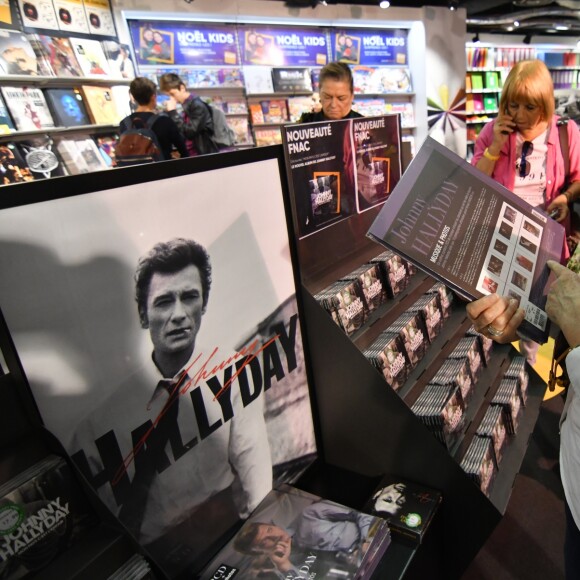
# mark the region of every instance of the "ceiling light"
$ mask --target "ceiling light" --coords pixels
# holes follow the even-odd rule
[[[524,44],[529,44],[531,43],[532,35],[528,33],[528,34],[525,35],[523,41]]]
[[[449,10],[454,11],[456,10],[458,5],[458,1],[456,0],[449,0],[448,2],[448,6]]]
[[[385,9],[390,7],[390,2],[387,0],[381,0],[379,4],[380,8]]]
[[[519,27],[520,25],[519,21],[515,20],[513,23],[514,27]]]
[[[555,29],[559,31],[564,31],[569,30],[569,26],[565,25],[557,25],[556,24]]]

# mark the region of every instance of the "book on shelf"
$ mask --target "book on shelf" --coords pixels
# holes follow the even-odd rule
[[[397,93],[408,93],[412,91],[412,85],[409,69],[400,67],[380,67],[356,66],[352,68],[354,88],[355,94],[374,94]]]
[[[384,476],[364,506],[363,511],[387,519],[393,537],[416,544],[421,543],[433,519],[442,500],[442,493],[429,487],[392,474]]]
[[[45,96],[51,110],[54,121],[57,125],[65,127],[82,126],[91,124],[91,122],[82,96],[78,89],[54,89],[45,89]]]
[[[118,125],[122,118],[116,105],[112,89],[108,87],[100,86],[82,85],[81,90],[86,103],[92,124],[114,125]]]
[[[527,315],[518,331],[522,337],[542,343],[548,339],[549,321],[544,310],[546,299],[544,290],[549,274],[546,260],[560,261],[564,240],[564,228],[539,209],[534,208],[504,187],[431,138],[427,138],[366,234],[382,245],[396,252],[467,299],[472,300],[491,293],[496,293],[517,299]]]
[[[234,134],[235,144],[240,145],[249,144],[253,144],[248,119],[247,117],[228,117],[227,122],[228,126],[233,130]]]
[[[260,101],[260,105],[262,112],[264,123],[283,123],[288,121],[288,111],[286,101],[285,99],[271,99],[269,100],[264,100]]]
[[[482,90],[483,88],[483,74],[479,72],[473,72],[469,75],[471,79],[471,86],[473,91]]]
[[[69,174],[74,175],[89,173],[102,170],[108,168],[106,163],[96,144],[92,138],[86,136],[72,139],[61,139],[56,142],[57,150],[63,161]]]
[[[376,116],[386,114],[388,106],[383,98],[358,98],[354,101],[352,109],[365,116]]]
[[[303,113],[312,112],[315,102],[314,98],[311,96],[295,96],[287,98],[289,120],[295,123],[299,121]]]
[[[36,179],[44,179],[53,177],[66,176],[67,172],[61,160],[57,155],[55,149],[54,142],[50,136],[41,136],[18,142],[17,146],[32,176]]]
[[[0,134],[9,134],[15,130],[15,126],[10,115],[5,103],[2,97],[0,95]]]
[[[82,77],[83,73],[70,42],[69,38],[38,34],[30,34],[28,37],[38,59],[42,59],[46,60],[51,69],[57,77],[67,78],[74,77]]]
[[[401,119],[401,128],[410,128],[415,126],[415,122],[414,109],[413,104],[409,102],[395,102],[391,103],[386,103],[386,113],[393,114],[399,114]]]
[[[107,77],[111,74],[107,60],[100,41],[90,39],[70,38],[70,42],[76,57],[84,76],[89,77],[93,76],[102,77]]]
[[[19,150],[15,143],[2,143],[0,146],[0,179],[1,185],[8,185],[14,183],[18,183],[35,180]]]
[[[120,120],[129,115],[133,112],[131,98],[128,85],[115,85],[111,87],[114,103],[117,110],[117,116]]]
[[[39,89],[35,87],[23,87],[3,86],[1,89],[4,100],[7,105],[12,118],[16,126],[19,131],[31,131],[49,128],[53,128],[55,125],[43,92]]]
[[[497,99],[495,95],[484,95],[483,98],[483,107],[486,112],[493,112],[497,111],[498,107],[498,103]]]
[[[112,167],[116,165],[116,158],[115,149],[119,139],[119,135],[115,134],[113,135],[99,135],[95,137],[96,143],[99,150],[106,163],[107,167]]]
[[[282,143],[282,137],[280,128],[274,128],[272,129],[254,129],[254,135],[256,146],[263,146],[274,145]]]
[[[74,544],[86,529],[94,526],[97,520],[71,469],[64,459],[55,455],[50,455],[14,477],[0,487],[0,526],[2,538],[0,542],[0,579],[5,580],[36,577],[43,577],[43,568],[68,549],[74,549]]]
[[[247,66],[243,68],[243,76],[245,80],[246,93],[249,95],[252,94],[257,94],[274,93],[274,88],[272,78],[271,68],[266,66]]]
[[[390,544],[391,538],[388,523],[382,518],[364,513],[300,490],[284,483],[271,491],[254,511],[236,534],[218,553],[201,575],[201,580],[216,578],[216,573],[225,578],[253,579],[264,575],[273,578],[340,578],[344,580],[362,580],[370,577]]]
[[[274,91],[277,92],[301,92],[312,91],[312,82],[310,72],[308,68],[280,68],[276,67],[272,69],[272,76]]]
[[[247,101],[242,98],[229,98],[224,101],[224,112],[227,114],[247,114],[248,110]]]
[[[485,74],[485,89],[500,89],[500,82],[499,75],[497,71],[487,71]]]
[[[54,73],[48,68],[45,59],[38,59],[32,46],[25,34],[16,31],[0,30],[0,74],[6,75],[43,76],[53,76]]]

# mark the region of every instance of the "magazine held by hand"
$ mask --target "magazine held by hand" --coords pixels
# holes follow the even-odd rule
[[[368,231],[367,236],[399,254],[465,298],[472,300],[493,293],[516,299],[527,314],[518,331],[521,337],[543,343],[547,341],[549,333],[549,321],[544,310],[546,299],[545,288],[549,275],[547,260],[560,261],[564,240],[564,228],[541,210],[533,207],[432,138],[428,138],[396,186]]]

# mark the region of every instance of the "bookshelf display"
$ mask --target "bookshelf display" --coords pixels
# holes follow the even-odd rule
[[[466,43],[466,94],[467,160],[471,158],[475,141],[483,126],[497,115],[499,99],[505,78],[515,63],[524,60],[537,58],[544,61],[549,69],[553,80],[556,99],[564,102],[572,95],[577,97],[579,86],[580,64],[580,54],[568,48],[555,48],[545,49],[527,46],[520,47],[484,45],[480,43]]]

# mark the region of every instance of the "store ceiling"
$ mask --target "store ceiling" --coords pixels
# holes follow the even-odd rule
[[[467,9],[467,30],[471,33],[479,32],[486,33],[524,35],[545,35],[580,36],[580,0],[390,0],[392,7],[448,6],[453,5]],[[286,6],[299,7],[312,7],[325,2],[321,0],[275,0],[285,2]],[[380,0],[326,0],[327,4],[376,5]],[[516,20],[520,26],[513,26]]]

